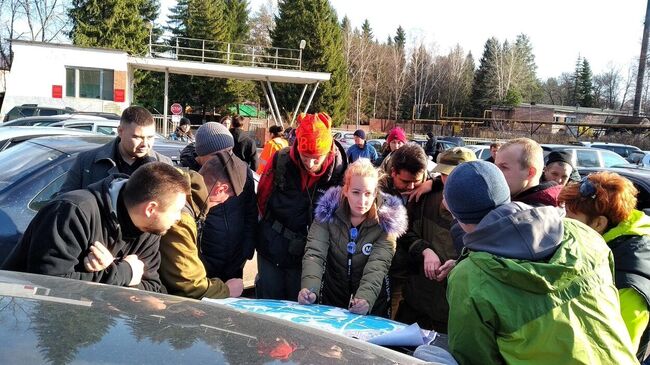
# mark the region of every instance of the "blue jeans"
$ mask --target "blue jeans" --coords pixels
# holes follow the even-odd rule
[[[258,272],[255,285],[256,298],[261,299],[278,299],[296,301],[300,290],[300,286],[302,267],[292,268],[280,268],[260,255],[257,258]]]

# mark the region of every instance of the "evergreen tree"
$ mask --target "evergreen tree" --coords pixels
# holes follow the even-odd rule
[[[369,22],[366,18],[363,23],[362,26],[362,38],[369,41],[373,41],[374,36]]]
[[[73,0],[68,14],[72,25],[68,34],[74,45],[93,47],[100,47],[124,50],[133,55],[145,55],[148,49],[149,28],[158,15],[159,2],[155,0]]]
[[[497,51],[500,47],[498,40],[493,37],[486,41],[482,57],[479,62],[479,67],[475,74],[472,89],[471,102],[474,116],[481,117],[483,116],[483,111],[490,108],[493,98],[489,85],[490,84],[494,67],[497,61]]]
[[[397,29],[396,34],[393,40],[397,48],[401,49],[403,50],[405,46],[406,40],[406,35],[404,29],[403,29],[400,24]]]
[[[347,15],[345,15],[342,20],[341,23],[341,29],[342,29],[344,33],[349,33],[351,30],[351,23]]]
[[[250,27],[248,17],[248,7],[249,3],[248,0],[225,0],[225,17],[227,20],[229,37],[228,38],[230,42],[237,43],[246,43],[250,31]]]
[[[577,81],[576,86],[578,93],[578,102],[581,106],[588,107],[592,107],[594,98],[593,97],[593,93],[592,72],[589,63],[586,58],[583,58],[581,66],[579,72]]]
[[[179,55],[179,59],[198,61],[203,54],[207,57],[219,58],[218,62],[225,62],[225,57],[223,53],[218,53],[226,50],[225,42],[229,41],[231,35],[229,27],[222,26],[227,23],[226,6],[223,0],[179,0],[175,7],[170,9],[168,28],[174,36],[179,37],[179,46],[192,48],[196,50],[185,50]],[[205,77],[180,75],[170,75],[170,97],[171,101],[194,107],[196,112],[201,112],[205,115],[207,111],[226,106],[235,100],[233,93],[228,91],[228,80]],[[205,39],[205,54],[201,51]],[[189,40],[188,38],[199,39],[199,41]],[[173,45],[176,41],[172,40]]]
[[[306,46],[302,53],[302,69],[310,71],[331,72],[331,79],[320,86],[309,112],[320,111],[328,112],[333,118],[337,125],[343,121],[348,107],[348,95],[349,85],[347,79],[347,66],[345,62],[342,31],[337,19],[335,11],[327,0],[280,0],[278,4],[279,13],[276,19],[276,27],[271,34],[272,42],[274,47],[297,48],[303,38],[306,42]],[[299,87],[291,85],[276,88],[276,95],[284,110],[291,110],[299,98]]]

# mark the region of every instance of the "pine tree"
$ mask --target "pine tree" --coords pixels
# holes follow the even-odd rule
[[[237,43],[245,43],[248,38],[250,30],[248,15],[248,8],[249,4],[248,0],[225,0],[225,17],[227,20],[229,36],[228,38],[230,42]]]
[[[226,57],[223,52],[230,37],[230,28],[226,26],[226,6],[223,0],[179,0],[175,7],[170,9],[171,13],[169,17],[168,29],[174,36],[179,37],[179,45],[183,47],[189,47],[197,50],[185,50],[180,54],[179,59],[199,61],[203,54],[200,50],[205,39],[205,56],[220,59],[215,61],[224,63]],[[227,80],[204,77],[179,75],[170,75],[170,100],[198,108],[205,114],[209,110],[226,106],[235,100],[235,95],[227,90]],[[199,39],[201,41],[192,41],[187,38]]]
[[[150,24],[157,18],[159,5],[158,0],[73,0],[68,14],[70,18],[72,26],[68,34],[74,44],[81,46],[112,48],[126,51],[133,55],[143,55],[148,51],[149,30]]]
[[[483,111],[490,107],[493,99],[494,99],[489,86],[492,77],[494,66],[497,61],[497,51],[500,47],[499,41],[493,37],[486,41],[482,57],[479,62],[479,67],[475,74],[472,89],[471,102],[474,116],[481,117],[483,116]]]
[[[374,36],[369,22],[368,19],[365,19],[361,29],[362,31],[362,38],[369,41],[373,41]]]
[[[405,46],[406,40],[406,35],[404,29],[403,29],[400,24],[397,29],[396,34],[393,40],[397,48],[401,49],[403,50]]]
[[[271,34],[272,42],[274,47],[297,48],[302,38],[306,41],[306,46],[302,53],[302,70],[325,72],[331,72],[331,79],[320,86],[309,112],[320,111],[329,112],[337,125],[343,121],[348,107],[348,96],[349,85],[347,79],[347,67],[344,57],[344,53],[342,31],[334,10],[328,0],[280,0],[278,6],[279,13],[276,19],[276,27]],[[291,110],[299,98],[299,88],[293,85],[276,87],[279,104],[283,106],[285,110]]]
[[[579,97],[578,102],[581,106],[586,107],[593,107],[593,93],[592,72],[589,63],[586,58],[583,58],[581,66],[579,72],[577,82],[577,88]]]

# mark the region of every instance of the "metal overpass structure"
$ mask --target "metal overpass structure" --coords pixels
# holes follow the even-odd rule
[[[134,70],[138,69],[165,73],[164,106],[164,120],[167,120],[167,113],[169,109],[168,91],[169,87],[169,74],[175,74],[255,81],[259,82],[276,125],[284,125],[273,89],[273,83],[286,83],[303,85],[302,93],[295,107],[291,121],[286,121],[287,125],[292,125],[301,107],[304,98],[311,85],[311,92],[302,112],[308,111],[320,83],[330,80],[331,74],[324,72],[313,72],[302,70],[302,52],[306,42],[301,41],[298,49],[291,49],[272,47],[265,47],[243,44],[217,42],[199,39],[179,37],[168,37],[154,43],[150,37],[148,53],[143,56],[128,56],[127,60],[130,84],[130,92],[133,93]],[[164,122],[164,130],[168,126]],[[165,135],[168,131],[162,130]],[[133,100],[132,93],[129,98]]]

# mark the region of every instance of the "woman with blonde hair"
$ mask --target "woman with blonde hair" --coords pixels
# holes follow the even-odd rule
[[[615,283],[619,293],[621,313],[640,361],[644,361],[650,333],[648,326],[650,315],[649,309],[650,303],[650,217],[635,209],[638,191],[630,181],[616,173],[600,172],[589,175],[577,183],[570,183],[564,187],[557,200],[565,204],[567,217],[575,219],[589,226],[601,235],[612,251],[614,260]]]
[[[371,314],[386,317],[390,316],[388,272],[394,252],[397,238],[407,230],[407,213],[399,198],[379,192],[377,186],[379,178],[379,172],[368,159],[362,158],[349,165],[345,173],[343,187],[331,187],[320,199],[315,210],[315,217],[309,231],[302,268],[301,290],[298,295],[298,303],[303,304],[311,304],[315,302],[345,308],[356,314]]]

